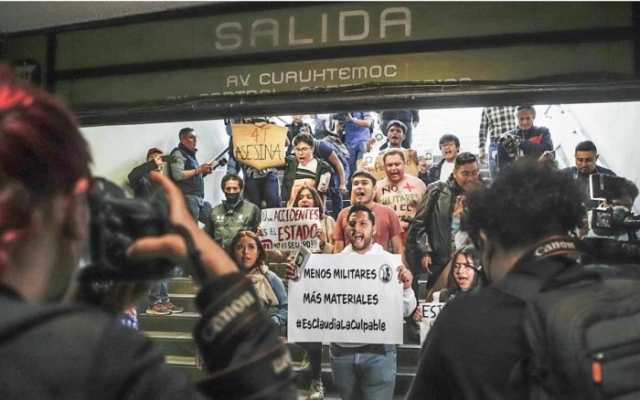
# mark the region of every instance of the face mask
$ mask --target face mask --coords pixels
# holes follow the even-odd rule
[[[238,193],[225,193],[225,196],[229,204],[236,204],[239,199],[240,194]]]

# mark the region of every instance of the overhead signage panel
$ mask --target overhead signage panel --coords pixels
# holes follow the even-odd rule
[[[105,66],[130,64],[306,49],[357,46],[372,44],[516,34],[631,26],[631,4],[621,2],[492,2],[489,7],[485,2],[358,2],[329,4],[232,14],[224,14],[177,20],[148,22],[62,33],[58,35],[56,66],[58,71]]]
[[[539,45],[384,56],[377,56],[301,62],[187,70],[89,79],[79,79],[59,82],[57,91],[75,105],[136,103],[170,100],[195,100],[211,96],[244,95],[312,90],[373,83],[419,82],[437,84],[464,82],[480,82],[511,83],[538,79],[539,83],[563,81],[584,83],[581,76],[592,73],[597,75],[614,74],[620,76],[633,76],[633,46],[631,42],[615,42],[611,43],[589,43],[566,45]]]

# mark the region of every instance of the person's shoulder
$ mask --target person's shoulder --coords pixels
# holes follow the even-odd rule
[[[429,192],[433,192],[442,190],[445,187],[446,183],[438,180],[431,183],[427,186],[427,191]]]
[[[617,176],[617,174],[613,171],[610,169],[600,166],[598,166],[597,169],[598,173],[604,175]]]
[[[339,213],[336,219],[336,221],[340,221],[345,220],[347,215],[348,215],[350,208],[351,207],[344,207]]]
[[[98,351],[100,346],[108,345],[122,347],[130,347],[136,343],[145,342],[146,337],[134,329],[124,326],[113,317],[99,310],[86,306],[60,306],[49,308],[48,313],[49,317],[42,318],[42,322],[33,325],[31,329],[38,331],[54,346],[63,354],[71,356],[71,352],[81,353],[86,352]]]
[[[261,212],[260,208],[258,206],[251,202],[245,199],[243,199],[243,201],[242,206],[246,209],[253,211]]]
[[[383,214],[383,213],[396,215],[396,214],[395,210],[391,207],[383,204],[378,203],[374,203],[374,204],[371,208],[373,212],[377,215],[379,215]]]
[[[418,185],[418,186],[423,185],[424,185],[426,189],[426,186],[423,181],[419,178],[415,176],[409,174],[405,174],[405,179],[406,179],[412,183]]]

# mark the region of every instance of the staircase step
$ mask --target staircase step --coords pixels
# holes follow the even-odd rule
[[[171,293],[197,294],[199,289],[200,285],[196,283],[193,279],[184,277],[178,278],[171,278],[169,285]]]
[[[203,371],[201,371],[195,367],[195,357],[173,356],[166,356],[165,359],[167,364],[172,368],[180,371],[186,375],[189,380],[194,381],[204,378],[207,374]]]
[[[167,355],[181,357],[195,357],[196,353],[196,345],[191,333],[186,333],[166,331],[155,331],[153,332],[144,332],[147,337],[151,338],[158,347]]]
[[[185,312],[194,312],[194,313],[198,312],[195,302],[196,294],[173,293],[169,293],[169,296],[172,303],[177,306],[183,307]]]
[[[164,316],[157,315],[141,314],[138,316],[139,322],[139,329],[146,332],[157,331],[192,332],[200,318],[200,314],[195,312],[184,312],[179,314],[163,315]]]

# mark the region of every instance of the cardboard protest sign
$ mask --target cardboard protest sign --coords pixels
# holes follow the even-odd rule
[[[261,242],[265,250],[295,250],[301,245],[312,251],[319,250],[319,240],[316,236],[318,227],[320,226],[318,208],[272,208],[262,210],[262,220],[258,232]]]
[[[357,168],[360,169],[364,169],[370,172],[379,180],[385,178],[386,176],[383,159],[385,151],[383,150],[378,153],[374,152],[370,153],[365,153],[360,161],[358,161]],[[418,161],[417,152],[412,149],[404,149],[406,161],[405,174],[416,176],[418,176]]]
[[[292,342],[327,342],[389,344],[401,344],[403,340],[403,318],[402,285],[398,282],[396,269],[401,263],[400,255],[385,253],[373,255],[359,255],[355,254],[335,255],[312,254],[303,270],[301,278],[297,281],[290,281],[288,290],[289,298],[288,340]]]
[[[432,302],[428,303],[420,303],[419,308],[420,306],[423,316],[423,320],[420,326],[420,343],[423,343],[429,331],[433,325],[437,317],[445,304],[441,302]]]
[[[285,165],[285,157],[286,149],[285,142],[288,129],[284,127],[273,124],[234,124],[232,127],[233,154],[236,159],[246,165],[259,169],[263,169]]]

